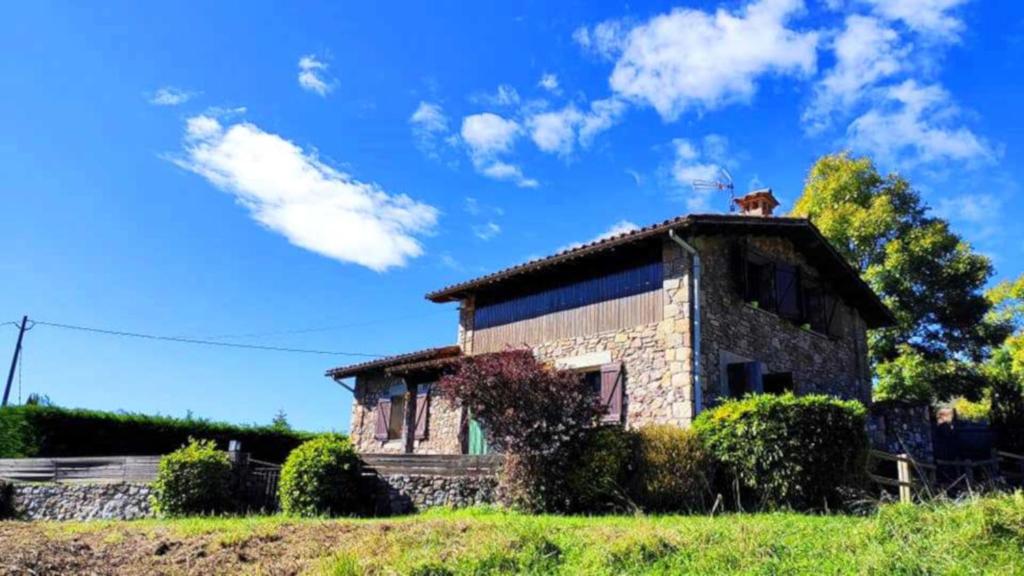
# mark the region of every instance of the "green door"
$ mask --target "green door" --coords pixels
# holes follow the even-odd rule
[[[470,416],[468,430],[468,454],[473,455],[480,455],[487,454],[489,450],[487,443],[486,436],[482,427],[478,421]]]

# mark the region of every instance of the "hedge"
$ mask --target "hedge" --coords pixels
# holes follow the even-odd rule
[[[219,449],[227,450],[229,440],[240,440],[243,451],[250,453],[253,458],[282,463],[290,451],[316,434],[276,429],[266,426],[235,425],[198,419],[185,419],[129,413],[117,413],[46,406],[15,406],[0,409],[0,458],[58,457],[136,455],[159,455],[169,453],[188,443],[190,437],[213,440]]]
[[[820,395],[797,396],[786,394],[749,396],[741,400],[731,400],[701,414],[694,423],[694,430],[711,456],[720,466],[724,478],[740,490],[741,506],[763,509],[787,508],[800,510],[834,508],[842,505],[844,489],[859,487],[863,482],[868,443],[865,427],[866,410],[859,402],[842,400]],[[734,490],[724,487],[725,494],[735,494]]]

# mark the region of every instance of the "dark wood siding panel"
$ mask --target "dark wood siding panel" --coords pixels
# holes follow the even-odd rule
[[[475,331],[473,337],[473,354],[505,350],[509,347],[530,346],[561,339],[592,335],[597,333],[631,328],[637,326],[659,322],[663,319],[665,302],[663,289],[558,312],[535,318]]]

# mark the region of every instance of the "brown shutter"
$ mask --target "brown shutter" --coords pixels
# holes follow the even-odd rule
[[[375,439],[382,441],[387,441],[389,437],[388,431],[391,408],[391,403],[390,399],[382,399],[378,401],[376,411],[375,434]]]
[[[427,438],[427,431],[430,397],[428,389],[416,395],[415,439],[420,440]]]
[[[606,411],[602,419],[603,422],[621,422],[622,418],[623,394],[624,380],[621,362],[616,362],[602,366],[601,371],[601,402]]]

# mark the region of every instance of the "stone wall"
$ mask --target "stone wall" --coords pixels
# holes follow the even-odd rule
[[[148,484],[128,483],[81,484],[29,484],[15,483],[12,488],[13,517],[28,520],[90,520],[107,519],[128,520],[149,517],[154,514],[150,503],[151,488]]]
[[[407,514],[438,506],[459,507],[496,503],[498,499],[498,479],[493,476],[457,476],[390,475],[377,477],[376,497],[377,503],[376,514],[387,515]]]
[[[357,451],[361,453],[406,453],[405,441],[400,439],[384,441],[377,440],[374,436],[377,415],[376,408],[378,400],[389,391],[392,385],[404,382],[400,379],[387,377],[380,373],[371,375],[357,377],[352,412],[350,435]],[[426,454],[462,454],[462,410],[444,399],[434,391],[429,400],[430,404],[427,419],[427,430],[426,439],[414,440],[413,449],[415,453]],[[407,410],[406,426],[413,426],[415,411]],[[407,407],[413,407],[415,399],[407,397]]]
[[[709,405],[726,390],[721,374],[723,362],[748,360],[763,362],[767,372],[792,372],[796,394],[820,393],[870,403],[871,383],[866,358],[866,325],[855,310],[841,302],[837,314],[839,329],[835,335],[828,336],[805,329],[771,312],[753,307],[744,302],[732,275],[730,240],[723,237],[701,237],[694,242],[702,257],[702,369],[705,404]],[[750,246],[765,256],[813,271],[804,258],[788,240],[772,237],[749,237]]]
[[[914,404],[892,401],[874,403],[869,410],[868,433],[872,448],[894,454],[907,453],[919,461],[932,462],[934,458],[933,429],[930,407],[925,404]]]

